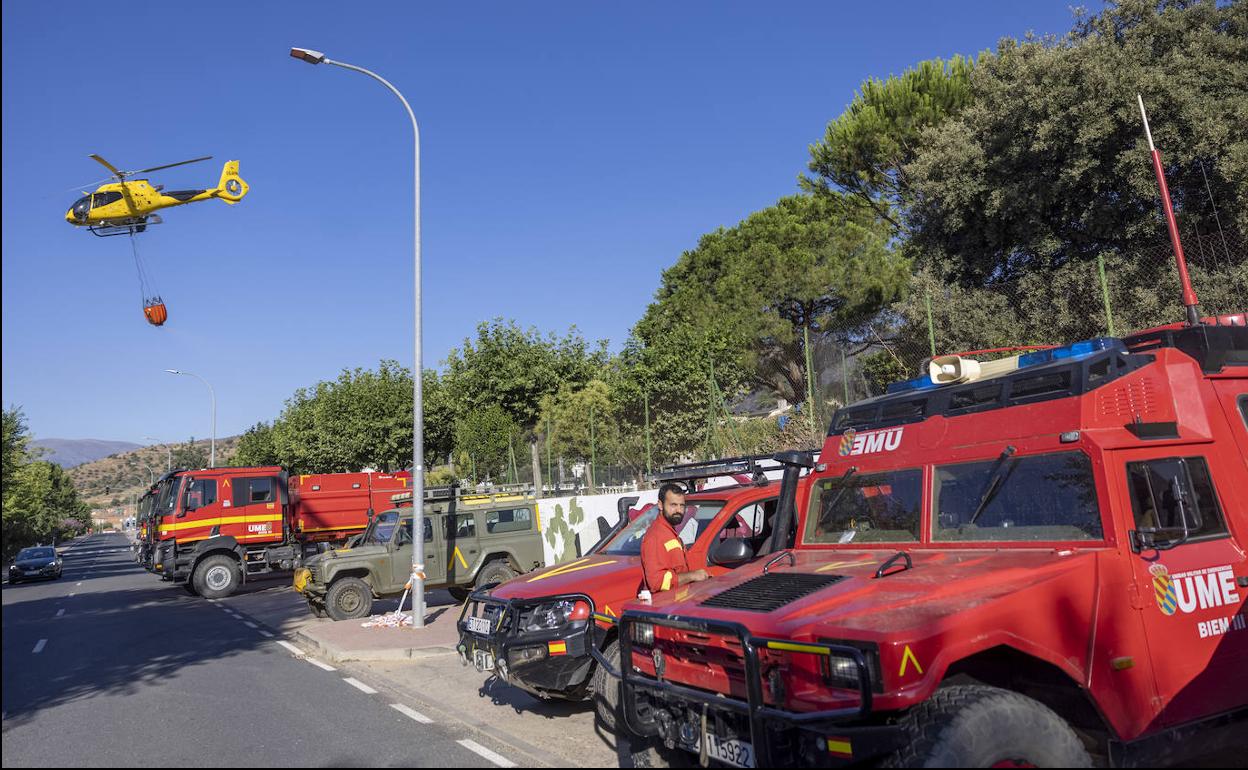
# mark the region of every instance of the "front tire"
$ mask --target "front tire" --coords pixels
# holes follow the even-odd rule
[[[981,768],[1011,766],[1054,767],[1091,767],[1091,758],[1072,728],[1047,706],[1018,693],[988,686],[956,686],[940,690],[907,714],[901,723],[909,738],[904,747],[886,762],[889,767],[958,767]]]
[[[479,587],[493,583],[502,583],[516,577],[518,573],[510,567],[510,564],[504,560],[495,560],[486,565],[478,574],[475,584]]]
[[[592,695],[597,716],[603,726],[612,732],[616,732],[617,725],[621,724],[620,713],[620,683],[606,671],[602,664],[596,664],[592,680]],[[620,657],[618,640],[613,639],[602,650],[602,655],[620,671]]]
[[[357,577],[344,577],[334,580],[326,594],[326,610],[330,618],[336,621],[343,620],[357,619],[370,616],[373,600],[371,588],[367,582]]]
[[[232,557],[224,554],[214,554],[204,559],[196,566],[191,582],[196,593],[206,599],[218,599],[227,597],[233,594],[241,583],[242,575],[238,562]]]

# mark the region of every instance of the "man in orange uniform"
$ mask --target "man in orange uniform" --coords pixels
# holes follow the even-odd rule
[[[658,497],[659,505],[659,514],[642,539],[641,554],[644,587],[652,593],[669,590],[677,586],[705,580],[710,577],[706,569],[690,570],[686,556],[685,548],[675,528],[683,521],[686,506],[684,492],[679,485],[667,483],[660,488]]]

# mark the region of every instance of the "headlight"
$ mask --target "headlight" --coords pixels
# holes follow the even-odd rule
[[[631,632],[631,638],[634,643],[645,646],[652,646],[654,642],[654,628],[653,624],[647,623],[635,623],[630,626]]]
[[[568,599],[545,603],[537,606],[522,630],[526,632],[533,632],[558,628],[571,621],[584,620],[589,616],[589,606],[586,602]]]
[[[835,655],[831,655],[825,659],[823,676],[832,686],[847,689],[858,689],[860,684],[858,674],[858,665],[852,658]]]

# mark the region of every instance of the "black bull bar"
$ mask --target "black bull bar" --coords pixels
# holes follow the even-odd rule
[[[620,671],[597,650],[592,648],[591,653],[599,665],[621,682],[621,703],[626,727],[636,735],[653,736],[659,731],[653,719],[642,721],[636,711],[637,690],[669,694],[716,709],[732,711],[744,715],[750,726],[751,739],[760,767],[774,766],[766,726],[768,721],[778,721],[812,729],[864,718],[870,713],[872,705],[872,686],[869,666],[863,651],[849,645],[818,642],[795,642],[752,635],[744,625],[735,622],[703,619],[652,612],[628,610],[619,619]],[[633,643],[632,629],[638,622],[680,630],[734,636],[740,641],[744,658],[747,701],[741,700],[647,676],[632,668]],[[844,657],[854,661],[857,671],[859,703],[855,706],[814,712],[795,712],[767,705],[764,699],[759,653],[763,649]]]

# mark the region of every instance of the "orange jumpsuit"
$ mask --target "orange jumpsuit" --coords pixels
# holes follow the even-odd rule
[[[678,574],[690,571],[684,546],[673,526],[660,514],[643,537],[641,547],[641,559],[643,571],[643,584],[652,594],[676,587]]]

